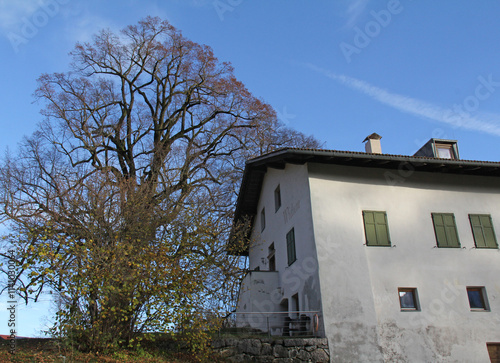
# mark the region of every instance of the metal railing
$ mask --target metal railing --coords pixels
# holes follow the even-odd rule
[[[310,337],[315,337],[319,336],[319,329],[321,318],[320,311],[284,311],[279,312],[233,312],[226,318],[219,332],[219,335],[250,335],[291,337],[295,336]]]

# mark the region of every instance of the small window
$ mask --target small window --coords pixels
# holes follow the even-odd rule
[[[417,292],[416,288],[400,288],[398,289],[400,305],[402,311],[418,311],[419,309],[417,294]]]
[[[437,247],[444,248],[459,248],[460,244],[457,231],[454,214],[452,213],[432,213],[432,216],[434,227],[437,244]]]
[[[498,248],[498,246],[492,222],[490,215],[474,215],[470,214],[469,217],[472,230],[476,247],[477,248]]]
[[[366,245],[371,246],[390,246],[391,244],[389,234],[386,212],[372,211],[363,211],[363,217],[365,229]]]
[[[274,243],[273,243],[269,246],[268,251],[268,257],[269,267],[269,271],[275,271],[276,269],[275,250]]]
[[[287,249],[288,265],[290,265],[294,262],[296,261],[295,237],[294,232],[294,228],[293,228],[286,234]]]
[[[281,206],[281,198],[280,185],[278,185],[274,192],[275,208],[275,212],[277,212]]]
[[[439,158],[452,159],[452,152],[450,148],[448,147],[439,147],[437,148],[438,156]]]
[[[292,306],[290,311],[294,312],[293,317],[294,318],[299,318],[300,310],[299,302],[299,298],[298,293],[292,296],[291,301]]]
[[[436,144],[437,157],[439,158],[450,159],[456,159],[452,144]]]
[[[485,288],[483,287],[467,287],[467,292],[469,303],[471,310],[489,310],[488,304],[487,302]]]
[[[264,231],[264,230],[266,226],[265,209],[264,207],[261,212],[261,232]]]

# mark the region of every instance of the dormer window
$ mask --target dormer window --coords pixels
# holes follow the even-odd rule
[[[415,153],[414,156],[426,157],[448,159],[459,160],[459,155],[458,148],[456,140],[438,139],[431,139]]]
[[[437,157],[440,158],[451,159],[455,159],[453,149],[451,144],[436,144]]]

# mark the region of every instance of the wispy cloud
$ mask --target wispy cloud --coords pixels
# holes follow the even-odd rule
[[[484,132],[493,135],[500,136],[500,115],[491,113],[478,115],[483,117],[479,118],[471,115],[466,112],[458,112],[453,108],[446,108],[421,100],[415,98],[394,93],[378,87],[361,80],[343,75],[336,74],[312,64],[306,64],[308,68],[324,75],[329,78],[346,86],[362,93],[381,103],[403,112],[424,118],[448,124],[455,127],[471,130]]]
[[[359,18],[364,12],[368,4],[369,0],[349,0],[345,14],[345,15],[347,19],[345,24],[344,27],[348,28],[352,28],[357,22]]]
[[[37,0],[16,1],[8,0],[0,0],[0,31],[5,32],[11,31],[16,28],[20,26],[23,22],[23,18],[28,18],[39,9],[41,5],[41,1]]]

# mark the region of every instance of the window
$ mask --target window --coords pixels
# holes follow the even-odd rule
[[[264,231],[264,230],[266,226],[265,212],[265,208],[263,208],[261,212],[261,232]]]
[[[435,144],[438,158],[452,159],[456,159],[455,154],[453,149],[453,145],[449,144]]]
[[[388,228],[387,217],[385,212],[372,211],[363,211],[364,226],[365,228],[366,244],[369,246],[389,246],[391,245]]]
[[[296,258],[295,241],[294,228],[293,228],[286,234],[287,249],[288,265],[291,265],[294,261],[295,263]]]
[[[300,307],[299,306],[299,298],[298,294],[294,294],[291,299],[291,303],[292,305],[290,311],[294,312],[293,317],[294,318],[298,318],[299,316]]]
[[[490,215],[474,215],[470,214],[469,217],[472,230],[476,247],[477,248],[498,248],[498,246],[495,235],[492,222]]]
[[[457,231],[454,214],[452,213],[432,213],[432,216],[437,243],[437,247],[446,248],[459,248],[460,244]]]
[[[274,243],[273,243],[269,246],[268,251],[269,270],[270,271],[275,271],[276,269],[275,254],[275,250]]]
[[[275,212],[277,212],[281,206],[281,198],[280,185],[278,185],[274,192],[275,208]]]
[[[400,305],[402,311],[415,311],[419,310],[419,308],[417,296],[417,292],[416,288],[400,288],[398,289]]]
[[[487,349],[489,354],[490,360],[491,363],[496,363],[500,362],[500,343],[486,343],[487,345]]]
[[[483,287],[467,287],[467,292],[469,303],[471,310],[489,310],[489,308],[487,302],[485,288]]]

